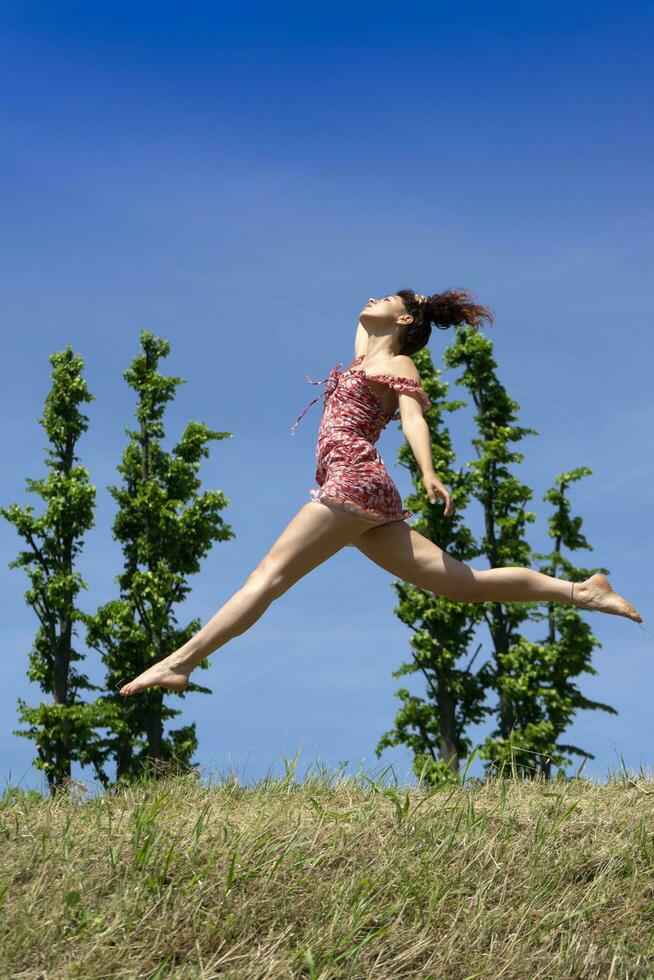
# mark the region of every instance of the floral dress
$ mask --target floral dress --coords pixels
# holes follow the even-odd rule
[[[340,362],[323,381],[306,380],[313,384],[326,384],[326,389],[305,407],[291,427],[292,435],[305,413],[320,397],[325,397],[317,441],[315,478],[319,486],[310,490],[311,499],[346,510],[376,526],[413,517],[413,512],[403,508],[401,496],[374,445],[388,422],[401,418],[399,408],[388,414],[366,379],[384,383],[401,393],[416,396],[424,413],[433,403],[418,381],[391,375],[369,375],[353,366],[342,373]],[[362,355],[353,361],[354,366],[362,359]]]

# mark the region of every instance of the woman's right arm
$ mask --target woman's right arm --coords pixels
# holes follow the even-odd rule
[[[366,354],[368,342],[368,335],[360,321],[359,320],[355,335],[354,350],[355,358]]]

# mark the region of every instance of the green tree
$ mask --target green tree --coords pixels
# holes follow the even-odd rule
[[[497,366],[492,353],[492,341],[467,327],[457,327],[455,341],[443,352],[444,363],[451,368],[464,368],[463,373],[455,380],[470,392],[476,411],[474,418],[479,434],[471,440],[478,457],[468,464],[471,495],[481,504],[484,530],[479,545],[479,553],[483,555],[491,568],[506,566],[530,566],[531,548],[525,536],[526,525],[535,520],[535,514],[525,509],[533,491],[509,470],[510,465],[523,461],[524,454],[511,450],[511,445],[537,430],[516,425],[518,405],[509,395],[497,376]],[[517,628],[528,619],[534,603],[503,603],[490,601],[478,604],[482,617],[489,629],[494,657],[493,686],[498,696],[498,720],[497,737],[487,739],[479,755],[501,763],[510,746],[510,736],[519,719],[510,693],[511,648],[521,640]]]
[[[560,749],[587,755],[584,750],[571,746],[557,746],[556,740],[579,707],[614,711],[608,706],[585,699],[569,679],[583,671],[595,673],[589,662],[595,639],[575,608],[548,602],[549,636],[545,642],[531,642],[518,629],[524,622],[543,621],[538,602],[514,603],[487,602],[479,604],[490,634],[495,662],[491,685],[498,697],[496,729],[488,736],[480,750],[480,757],[491,760],[487,768],[511,763],[524,775],[531,775],[538,767],[549,774],[551,763],[564,762]],[[444,361],[450,368],[464,367],[463,375],[457,379],[472,394],[479,437],[472,439],[478,456],[471,464],[471,495],[481,503],[485,531],[479,547],[491,568],[513,566],[529,567],[535,558],[547,558],[548,564],[539,570],[554,575],[562,569],[570,579],[585,579],[591,572],[576,568],[560,554],[563,543],[570,549],[589,546],[579,532],[581,518],[570,519],[564,486],[588,470],[576,470],[559,478],[559,484],[544,497],[558,508],[549,523],[549,532],[555,539],[555,548],[550,555],[533,554],[525,535],[527,524],[535,521],[535,513],[525,510],[533,492],[510,471],[511,464],[522,462],[524,455],[509,448],[536,430],[516,424],[518,407],[499,380],[490,340],[466,327],[459,327],[455,343],[444,352]]]
[[[400,600],[394,613],[414,632],[410,642],[412,660],[402,664],[392,677],[421,673],[427,686],[425,698],[413,695],[404,687],[395,692],[402,702],[392,729],[383,735],[376,749],[377,757],[388,747],[404,743],[413,750],[413,771],[427,782],[434,783],[455,778],[461,758],[468,754],[472,742],[465,732],[469,725],[480,722],[492,709],[484,706],[486,688],[490,682],[489,664],[482,664],[474,674],[472,667],[480,648],[470,657],[465,668],[456,665],[468,652],[480,615],[478,606],[453,601],[403,581],[394,581],[392,585]],[[468,478],[463,468],[455,469],[451,437],[444,420],[445,413],[453,413],[467,404],[463,401],[447,400],[448,384],[434,367],[426,347],[414,356],[424,387],[433,402],[425,417],[430,431],[434,471],[450,490],[453,507],[452,517],[444,517],[444,508],[429,502],[419,467],[409,446],[404,442],[399,451],[399,461],[411,474],[415,492],[407,498],[407,506],[417,515],[411,526],[459,561],[467,561],[479,554],[478,546],[461,517],[469,499]]]
[[[99,608],[96,614],[86,618],[88,644],[102,653],[107,670],[108,700],[120,703],[124,725],[111,740],[118,780],[128,780],[140,775],[143,760],[176,760],[188,766],[197,746],[195,723],[164,733],[164,723],[181,713],[164,704],[164,697],[174,693],[181,697],[192,691],[210,694],[210,689],[191,682],[185,692],[169,692],[155,687],[126,702],[117,692],[118,687],[185,643],[201,627],[198,619],[180,627],[175,608],[190,594],[189,576],[199,571],[201,562],[215,541],[227,540],[235,534],[219,513],[230,502],[220,490],[200,491],[199,468],[212,440],[231,438],[233,433],[213,431],[201,423],[190,422],[171,452],[164,450],[164,411],[184,378],[163,376],[158,369],[159,361],[169,354],[170,344],[143,330],[140,336],[141,351],[123,376],[137,395],[136,430],[127,430],[128,442],[118,469],[123,484],[108,488],[119,506],[113,527],[114,536],[121,544],[124,558],[123,569],[117,578],[120,597]],[[199,666],[205,670],[210,665],[205,659]]]
[[[547,636],[538,643],[525,643],[515,648],[516,671],[520,686],[511,693],[521,719],[520,738],[522,746],[533,754],[533,764],[549,778],[553,765],[563,766],[573,761],[565,752],[592,759],[593,754],[577,746],[556,743],[578,710],[600,710],[617,715],[614,707],[586,698],[571,680],[583,673],[598,674],[591,662],[593,648],[602,647],[577,607],[549,602],[545,612],[535,611],[534,618],[547,623]],[[571,581],[582,581],[596,572],[610,573],[606,568],[583,568],[574,565],[562,550],[592,549],[581,529],[582,517],[571,517],[571,503],[567,495],[568,487],[593,473],[589,467],[579,467],[571,471],[559,473],[543,498],[554,507],[548,519],[548,533],[554,544],[550,553],[534,553],[534,558],[544,560],[537,570],[552,576],[563,575]]]
[[[95,492],[86,469],[80,465],[76,450],[78,440],[88,428],[88,418],[79,408],[93,399],[82,376],[83,360],[70,346],[50,356],[52,385],[40,421],[50,442],[46,454],[47,477],[27,480],[27,490],[41,498],[44,507],[39,516],[31,505],[0,508],[0,513],[14,526],[26,545],[10,566],[24,568],[32,584],[25,596],[40,622],[29,658],[28,677],[39,684],[42,691],[53,699],[32,708],[19,698],[19,719],[30,727],[13,733],[34,740],[37,752],[36,767],[44,771],[51,791],[71,778],[71,762],[93,766],[100,779],[107,752],[105,741],[94,729],[119,723],[118,714],[101,703],[86,703],[80,700],[78,691],[101,690],[74,666],[84,658],[75,648],[76,626],[83,616],[75,602],[86,584],[74,565],[83,547],[84,534],[93,526]]]

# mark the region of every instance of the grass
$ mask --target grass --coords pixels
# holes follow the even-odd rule
[[[497,777],[432,788],[400,788],[369,779],[307,775],[301,783],[288,774],[245,789],[234,777],[208,788],[196,774],[152,777],[89,800],[61,792],[53,797],[7,789],[0,804],[0,978],[84,977],[207,978],[389,978],[506,978],[512,980],[565,977],[614,979],[654,977],[654,781],[626,776],[599,783],[579,778],[553,780]]]

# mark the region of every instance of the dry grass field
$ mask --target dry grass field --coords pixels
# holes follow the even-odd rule
[[[208,788],[197,775],[169,774],[89,799],[63,792],[50,799],[8,788],[0,805],[0,898],[2,942],[1,978],[117,977],[162,978],[374,978],[378,980],[417,978],[536,980],[540,978],[654,978],[654,781],[625,773],[601,783],[579,778],[552,781],[499,777],[431,788],[403,788],[364,778],[307,777],[300,783],[289,774],[245,788],[233,777]]]

